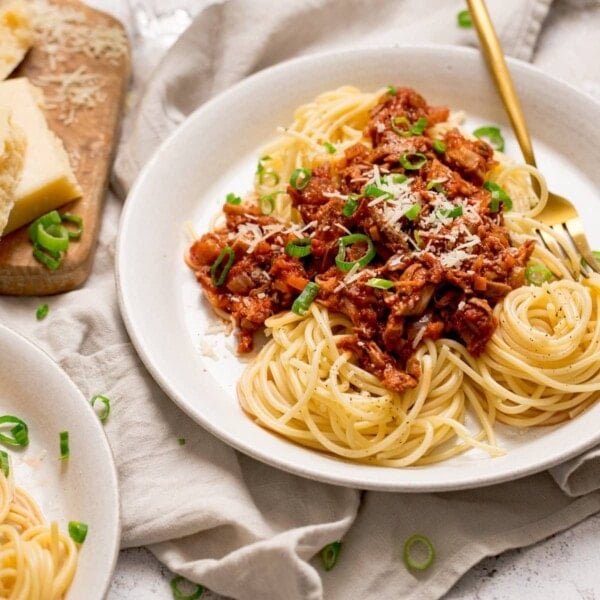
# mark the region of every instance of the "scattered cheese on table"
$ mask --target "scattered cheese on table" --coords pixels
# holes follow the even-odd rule
[[[7,108],[0,106],[0,234],[6,225],[9,214],[14,204],[14,192],[19,180],[22,171],[27,140],[24,131],[15,124],[11,117],[11,111]]]
[[[5,79],[18,65],[23,59],[33,41],[33,31],[31,23],[31,10],[24,0],[0,0],[0,80]]]
[[[17,78],[0,82],[0,106],[11,108],[13,121],[24,130],[27,140],[23,171],[14,193],[14,205],[8,219],[8,223],[0,235],[8,233],[32,221],[39,216],[81,196],[81,190],[72,171],[66,151],[60,139],[49,129],[40,106],[43,102],[43,93],[25,78]]]

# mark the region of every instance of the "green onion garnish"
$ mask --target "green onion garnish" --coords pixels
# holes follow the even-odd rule
[[[456,206],[451,209],[440,209],[437,213],[443,218],[456,218],[463,215],[463,206]]]
[[[70,455],[69,440],[69,431],[64,431],[59,433],[60,447],[60,460],[64,460],[68,459]]]
[[[258,201],[260,210],[263,215],[270,215],[273,211],[275,207],[275,200],[273,194],[265,195],[260,197],[259,202]]]
[[[392,182],[397,184],[404,183],[408,178],[406,175],[402,174],[393,174],[392,177]]]
[[[376,256],[376,251],[372,240],[365,234],[356,233],[341,237],[338,241],[339,247],[335,260],[336,266],[343,271],[349,271],[356,265],[363,267],[370,263],[372,259]],[[346,247],[356,243],[367,243],[367,250],[363,256],[360,259],[352,261],[346,261]]]
[[[447,146],[445,142],[443,140],[435,139],[432,143],[433,150],[438,153],[442,153],[446,152]]]
[[[489,212],[498,212],[500,200],[502,203],[504,211],[510,211],[513,206],[512,200],[500,186],[495,182],[491,181],[487,181],[483,183],[483,188],[491,193],[492,198],[490,204]]]
[[[178,576],[170,580],[170,586],[172,590],[173,598],[176,600],[196,600],[202,596],[204,590],[202,586],[197,584],[193,583],[181,576]],[[189,594],[187,594],[181,590],[180,591],[179,585],[183,583],[192,586],[196,586],[195,590]]]
[[[49,312],[49,308],[48,304],[41,304],[36,310],[36,318],[37,320],[41,320],[45,318]]]
[[[312,176],[312,171],[307,168],[297,168],[292,174],[290,178],[290,186],[294,189],[299,190],[303,190],[308,184]]]
[[[445,194],[445,189],[440,181],[434,180],[430,180],[432,181],[429,181],[426,187],[427,190],[432,190],[432,189],[437,192],[443,194]]]
[[[387,93],[390,95],[397,95],[397,89],[395,86],[391,85],[387,87],[386,92]]]
[[[308,282],[304,289],[298,297],[294,300],[291,311],[301,316],[304,315],[313,301],[318,296],[319,286],[314,282]]]
[[[393,117],[390,119],[390,123],[393,130],[399,135],[406,137],[413,135],[421,135],[426,128],[428,123],[427,119],[423,117],[418,118],[416,122],[411,125],[406,116],[401,116],[399,117]],[[396,126],[401,124],[405,125],[407,129],[401,129]]]
[[[358,200],[359,196],[355,194],[348,195],[348,197],[342,209],[342,214],[346,217],[351,217],[356,211],[359,205]]]
[[[417,119],[417,120],[413,125],[411,131],[413,135],[421,135],[426,128],[428,123],[427,118],[423,117],[421,117]]]
[[[9,423],[15,424],[13,428],[9,431],[13,437],[0,433],[0,441],[11,446],[18,446],[22,447],[27,446],[29,442],[27,425],[24,421],[17,417],[12,415],[0,416],[0,424]]]
[[[109,398],[101,394],[96,394],[91,398],[90,403],[93,408],[96,400],[100,400],[103,403],[104,407],[102,411],[98,416],[101,422],[105,422],[109,415],[111,407]]]
[[[59,268],[62,262],[62,253],[68,249],[70,239],[77,239],[81,236],[83,229],[83,220],[79,217],[69,214],[61,215],[58,211],[53,210],[35,220],[28,228],[29,237],[33,245],[33,256],[39,261],[52,270]],[[62,224],[64,222],[77,224],[77,229],[72,229]]]
[[[182,446],[186,444],[186,438],[178,438],[178,444]]]
[[[418,152],[405,152],[400,158],[400,163],[405,169],[410,170],[417,170],[427,163],[427,158],[425,154]]]
[[[387,290],[393,288],[395,284],[391,280],[379,278],[370,278],[366,283],[367,286],[379,289]]]
[[[553,274],[546,266],[540,265],[531,265],[526,268],[525,273],[525,277],[528,283],[533,285],[540,286],[545,282],[549,281],[553,278]]]
[[[368,184],[364,189],[363,194],[368,197],[386,197],[391,198],[394,196],[389,192],[384,190],[378,187],[374,184]]]
[[[84,523],[76,521],[70,521],[68,524],[68,531],[70,536],[76,543],[81,544],[85,541],[88,531],[88,525]]]
[[[426,536],[419,534],[414,534],[407,539],[404,546],[404,561],[408,568],[421,571],[427,569],[433,562],[435,555],[435,551],[432,543]],[[425,549],[425,556],[420,560],[414,557],[415,551],[415,546]],[[418,553],[422,555],[422,551]]]
[[[62,257],[60,253],[48,250],[43,248],[38,244],[34,244],[33,253],[34,258],[35,258],[49,268],[55,270],[59,268],[62,262]]]
[[[414,221],[419,215],[421,210],[421,206],[417,203],[414,203],[409,209],[404,212],[404,216],[411,221]]]
[[[473,25],[471,15],[469,10],[465,10],[460,11],[457,15],[457,23],[459,27],[464,28],[471,28]]]
[[[226,245],[220,252],[217,258],[211,267],[210,271],[212,284],[218,287],[224,283],[228,273],[235,259],[235,255],[233,249]],[[223,266],[219,275],[216,274],[224,261],[226,261],[224,266]]]
[[[83,219],[80,217],[69,213],[61,214],[63,224],[66,228],[70,239],[79,239],[83,232]],[[73,229],[69,228],[64,225],[65,222],[69,223],[73,223],[77,225],[77,229]]]
[[[290,256],[299,258],[307,256],[311,254],[311,237],[295,239],[288,242],[285,247],[285,252]]]
[[[472,134],[478,138],[487,138],[496,151],[504,152],[505,142],[502,136],[499,128],[491,126],[486,126],[476,129]]]
[[[226,201],[228,204],[237,205],[241,204],[242,200],[241,197],[237,196],[233,193],[228,193],[226,197]]]
[[[336,148],[335,146],[328,142],[324,142],[323,145],[328,153],[331,154],[335,154],[336,150]]]
[[[260,185],[265,183],[268,185],[274,186],[278,184],[280,180],[279,175],[272,169],[266,169],[263,163],[264,162],[272,159],[270,156],[263,156],[258,162],[256,172]],[[271,181],[269,184],[266,180],[271,179]]]
[[[0,468],[2,471],[5,477],[8,477],[10,472],[10,462],[8,453],[4,451],[0,451]]]
[[[341,542],[337,541],[327,545],[320,550],[320,558],[324,569],[327,571],[331,570],[335,565],[338,559],[341,549]]]

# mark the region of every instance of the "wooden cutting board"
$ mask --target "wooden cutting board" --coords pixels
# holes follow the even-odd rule
[[[91,8],[76,0],[51,0],[51,5],[62,12],[51,11],[56,15],[64,14],[67,20],[60,25],[67,33],[71,24],[81,39],[82,32],[98,33],[97,43],[81,51],[58,47],[58,53],[53,55],[47,52],[48,43],[38,38],[24,61],[11,77],[25,76],[41,87],[47,99],[55,98],[62,87],[53,76],[77,72],[93,76],[95,99],[90,107],[82,106],[79,99],[44,109],[49,126],[62,140],[70,157],[72,167],[83,192],[81,198],[59,208],[59,212],[68,212],[83,218],[84,230],[80,240],[71,242],[61,265],[57,270],[51,270],[34,259],[26,226],[0,239],[0,294],[15,295],[49,295],[74,289],[83,283],[91,271],[94,252],[100,228],[102,209],[117,141],[120,122],[130,75],[130,51],[122,24],[109,15]],[[109,35],[116,33],[115,27],[126,42],[116,45],[118,52],[112,51],[106,46]],[[60,41],[67,36],[59,36]]]

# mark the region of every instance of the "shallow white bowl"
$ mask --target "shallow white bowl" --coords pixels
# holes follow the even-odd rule
[[[183,255],[189,243],[184,223],[191,222],[197,232],[207,231],[210,218],[217,213],[228,191],[241,195],[250,190],[260,148],[274,136],[276,126],[288,124],[296,107],[329,89],[348,84],[373,91],[389,84],[415,87],[430,102],[468,111],[467,131],[483,124],[500,124],[507,139],[507,154],[520,158],[502,107],[479,53],[465,48],[433,46],[372,49],[306,57],[273,67],[245,80],[201,107],[163,144],[143,170],[130,193],[123,213],[118,244],[117,275],[121,310],[133,342],[152,375],[172,399],[203,427],[234,447],[258,459],[300,475],[342,485],[395,491],[437,491],[489,485],[539,471],[573,456],[600,441],[600,404],[560,427],[518,432],[505,427],[498,428],[500,444],[508,450],[507,456],[492,459],[475,449],[443,463],[419,468],[395,469],[354,464],[294,445],[258,427],[241,410],[235,395],[235,383],[244,366],[228,349],[236,340],[205,334],[214,319],[190,270],[183,264]],[[522,62],[509,61],[533,136],[534,146],[541,170],[546,174],[552,189],[573,199],[580,206],[585,222],[593,223],[599,207],[600,165],[600,107],[589,97]],[[199,346],[209,344],[218,360],[203,355]],[[589,233],[600,249],[600,236],[590,227]]]
[[[30,443],[26,448],[3,447],[12,457],[16,484],[31,494],[41,508],[47,521],[57,520],[61,530],[66,533],[69,520],[85,522],[89,528],[85,542],[80,546],[79,561],[75,577],[66,596],[66,600],[101,600],[107,592],[116,562],[120,541],[119,501],[117,476],[112,454],[99,418],[76,386],[52,359],[28,340],[0,324],[0,354],[2,361],[0,372],[0,414],[17,416],[28,424]],[[70,458],[64,461],[60,461],[59,433],[63,431],[69,431]]]

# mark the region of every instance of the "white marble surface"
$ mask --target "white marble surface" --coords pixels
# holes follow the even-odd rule
[[[600,538],[600,513],[574,527],[533,546],[506,552],[498,556],[485,559],[465,575],[446,596],[444,600],[595,600],[600,599],[600,553],[598,549]],[[107,600],[172,600],[169,582],[174,575],[156,560],[148,550],[142,548],[125,550],[121,552]],[[203,600],[220,600],[220,597],[206,590],[202,596]]]

